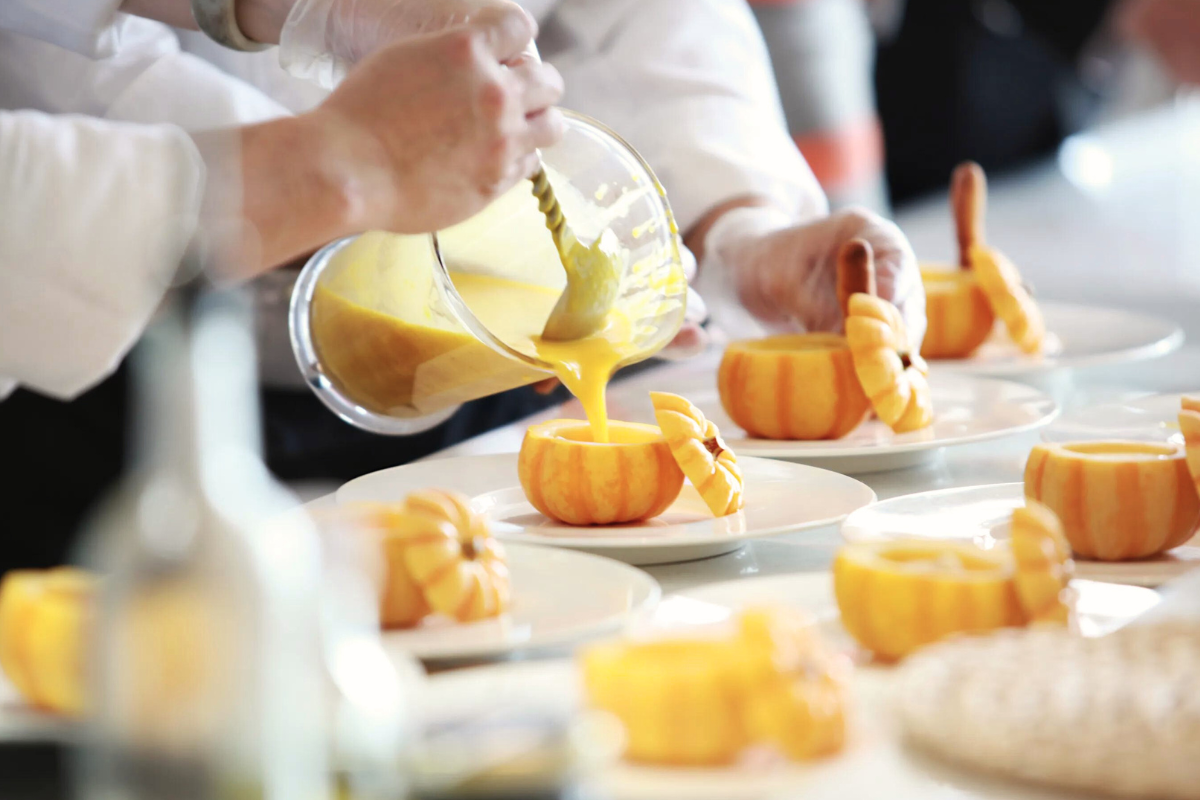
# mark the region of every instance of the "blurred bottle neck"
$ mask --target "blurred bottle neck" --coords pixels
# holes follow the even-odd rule
[[[144,474],[166,472],[186,480],[206,482],[221,481],[220,465],[235,453],[241,458],[257,458],[261,451],[255,360],[249,303],[241,294],[180,290],[144,338],[135,358],[135,469]]]

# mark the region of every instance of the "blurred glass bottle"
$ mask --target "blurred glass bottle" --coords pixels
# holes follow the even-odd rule
[[[220,798],[321,800],[329,795],[327,700],[320,641],[320,551],[315,529],[293,499],[271,479],[260,458],[255,360],[247,306],[239,296],[184,289],[136,351],[136,461],[131,472],[101,509],[85,546],[84,560],[105,576],[92,650],[92,723],[78,766],[78,796],[106,800]]]

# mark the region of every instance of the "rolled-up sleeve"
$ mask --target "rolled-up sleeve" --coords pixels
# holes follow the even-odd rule
[[[161,301],[196,228],[204,187],[204,166],[194,142],[179,128],[167,125],[140,125],[24,111],[0,113],[0,386],[18,384],[58,398],[70,399],[109,374],[134,344]]]
[[[92,58],[107,57],[115,51],[119,43],[119,34],[111,25],[122,0],[3,0],[0,4],[0,28],[43,40]]]
[[[686,230],[714,206],[742,195],[765,195],[796,218],[813,218],[828,211],[824,195],[789,135],[763,37],[744,0],[564,0],[542,28],[539,44],[545,57],[561,70],[568,90],[563,104],[596,117],[623,135],[644,155],[666,188],[681,228]]]

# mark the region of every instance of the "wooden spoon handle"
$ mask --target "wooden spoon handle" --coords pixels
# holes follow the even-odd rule
[[[877,295],[876,279],[873,261],[873,251],[869,243],[862,239],[854,239],[845,243],[841,248],[838,255],[836,288],[838,301],[844,315],[848,315],[848,306],[850,298],[853,294],[860,293],[871,295]]]
[[[955,222],[960,264],[964,269],[970,269],[969,252],[972,245],[981,245],[985,243],[984,222],[986,206],[987,185],[985,173],[977,163],[968,161],[957,166],[952,174],[950,193],[952,212]]]
[[[544,168],[540,167],[530,179],[533,183],[532,193],[537,198],[540,210],[546,217],[546,226],[551,233],[560,252],[562,251],[563,231],[565,227],[565,218],[558,200],[549,182]]]

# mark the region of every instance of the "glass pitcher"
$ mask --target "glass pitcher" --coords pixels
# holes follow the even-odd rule
[[[541,380],[553,371],[551,365],[539,357],[530,338],[540,333],[567,279],[529,181],[522,181],[480,213],[463,223],[431,235],[401,235],[373,232],[331,243],[311,257],[295,285],[290,308],[291,343],[305,381],[325,404],[347,422],[380,434],[412,434],[447,420],[462,403]],[[627,142],[595,120],[565,111],[567,130],[562,142],[542,152],[543,163],[570,227],[585,245],[610,230],[621,250],[621,288],[614,310],[629,320],[630,340],[619,368],[651,357],[672,339],[684,320],[687,286],[681,263],[679,234],[663,190],[649,166]]]

